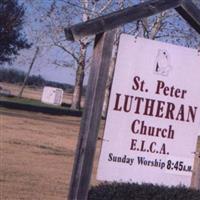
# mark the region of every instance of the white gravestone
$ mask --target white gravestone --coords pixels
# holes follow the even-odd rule
[[[56,105],[61,105],[63,97],[63,90],[59,88],[45,86],[43,90],[42,99],[40,100],[44,103]]]

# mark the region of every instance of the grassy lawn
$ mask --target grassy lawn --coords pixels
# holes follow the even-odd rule
[[[1,96],[0,99],[0,101],[4,101],[17,103],[22,104],[31,105],[43,107],[55,108],[66,109],[70,109],[62,106],[59,106],[48,104],[43,103],[39,100],[31,99],[27,98],[11,97],[7,97]]]
[[[69,109],[71,108],[69,104],[65,104],[61,106],[54,105],[42,103],[40,100],[31,99],[27,98],[11,97],[0,96],[0,105],[4,107],[16,109],[25,110],[29,111],[40,112],[59,115],[61,114],[68,115],[80,116],[82,111]]]

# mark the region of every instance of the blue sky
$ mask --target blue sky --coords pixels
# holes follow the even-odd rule
[[[68,83],[73,85],[75,81],[76,71],[75,66],[70,68],[63,67],[59,67],[53,64],[55,60],[67,62],[71,62],[71,60],[73,65],[74,63],[69,55],[68,57],[61,49],[53,47],[43,47],[48,45],[52,42],[47,36],[49,31],[42,27],[42,20],[45,21],[44,16],[44,8],[48,8],[50,4],[49,3],[53,0],[43,0],[45,1],[37,0],[20,0],[20,2],[26,2],[24,1],[32,2],[32,4],[25,3],[26,9],[25,26],[25,30],[27,34],[27,38],[31,41],[33,41],[35,45],[31,49],[27,50],[22,50],[16,60],[10,67],[13,67],[27,72],[32,57],[34,53],[36,46],[41,44],[40,38],[45,43],[42,46],[42,50],[33,67],[31,74],[42,75],[46,79],[54,81]],[[177,27],[188,27],[184,21],[180,24],[172,18],[171,24]],[[171,36],[164,40],[173,40],[174,34],[179,34],[177,33],[171,32]],[[86,84],[88,75],[88,69],[86,72],[85,84]],[[77,23],[79,19],[72,19],[73,23]],[[65,23],[64,19],[62,22],[66,28],[67,25],[67,20]],[[172,41],[177,43],[182,44],[184,42],[179,41]],[[64,38],[64,30],[61,34],[62,38]],[[91,56],[91,47],[89,51],[89,56]],[[36,7],[39,1],[40,6]],[[63,2],[59,0],[55,2]],[[75,0],[70,2],[75,3]],[[9,67],[6,64],[5,67]],[[41,36],[37,34],[41,34]],[[34,31],[31,30],[34,29]],[[45,31],[40,31],[43,30]]]

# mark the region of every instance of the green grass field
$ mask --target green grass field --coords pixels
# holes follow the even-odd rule
[[[31,111],[47,113],[52,114],[66,115],[79,116],[81,115],[82,111],[70,109],[70,105],[66,104],[65,104],[61,106],[54,105],[42,103],[40,100],[31,99],[27,98],[21,98],[13,96],[14,97],[9,97],[1,96],[0,99],[0,105],[4,107],[9,108],[17,109]]]

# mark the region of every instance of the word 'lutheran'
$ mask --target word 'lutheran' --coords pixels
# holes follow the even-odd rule
[[[134,114],[150,116],[167,119],[188,122],[195,122],[196,115],[198,107],[196,106],[180,104],[179,106],[176,105],[172,102],[166,101],[147,98],[142,97],[138,96],[134,96],[127,94],[116,93],[115,96],[115,100],[114,111],[125,112],[133,112]],[[173,86],[169,87],[165,85],[164,81],[157,80],[157,84],[155,89],[155,93],[156,95],[160,95],[169,96],[173,98],[178,98],[185,99],[186,97],[187,92],[186,90],[182,90]],[[133,78],[133,82],[132,89],[136,91],[147,92],[149,92],[147,88],[145,88],[145,82],[138,76],[137,76]]]

